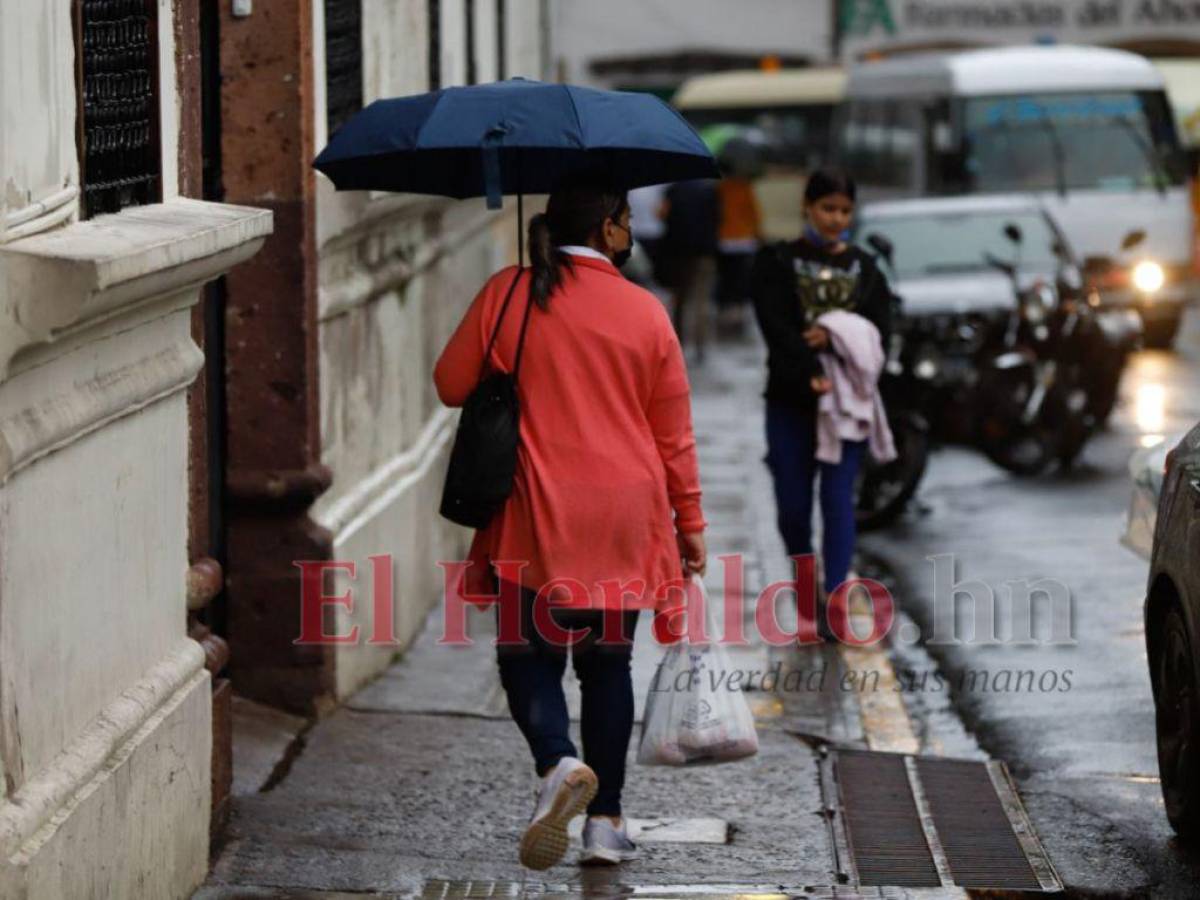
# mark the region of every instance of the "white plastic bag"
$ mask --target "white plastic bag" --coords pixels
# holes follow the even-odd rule
[[[719,641],[722,631],[714,604],[710,603],[700,580],[694,578],[693,583],[702,600],[709,642],[692,644],[686,636],[668,647],[651,684],[644,711],[642,735],[637,759],[640,764],[678,766],[732,761],[755,755],[759,747],[752,713],[740,687],[740,679],[733,678],[733,670],[728,653]]]

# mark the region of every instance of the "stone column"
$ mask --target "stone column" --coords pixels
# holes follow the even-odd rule
[[[255,253],[271,229],[271,213],[263,210],[177,199],[47,231],[0,246],[0,776],[0,897],[186,897],[207,871],[210,794],[211,692],[204,651],[186,632],[188,547],[188,388],[204,361],[192,337],[190,316],[203,284]]]

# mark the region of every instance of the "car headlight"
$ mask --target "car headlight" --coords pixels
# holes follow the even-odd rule
[[[1138,291],[1145,294],[1153,294],[1162,288],[1166,280],[1164,271],[1161,265],[1153,261],[1145,260],[1135,266],[1132,273],[1132,282]]]

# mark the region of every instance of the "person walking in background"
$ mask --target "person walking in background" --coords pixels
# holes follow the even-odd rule
[[[822,357],[833,352],[830,331],[818,321],[833,310],[851,313],[869,322],[885,347],[890,333],[891,294],[883,274],[868,254],[848,242],[856,198],[856,183],[845,173],[818,170],[809,177],[804,196],[806,227],[798,240],[765,246],[756,257],[750,283],[756,316],[768,348],[768,374],[765,392],[766,412],[767,463],[774,481],[778,526],[789,556],[807,556],[804,566],[811,566],[814,482],[819,473],[822,523],[823,598],[844,583],[852,560],[856,540],[854,487],[869,434],[863,433],[859,440],[844,440],[823,462],[818,455],[818,400],[834,388]],[[818,630],[822,637],[830,638],[823,600],[818,611]],[[811,568],[797,573],[801,591],[812,577]]]
[[[721,215],[718,239],[718,327],[731,333],[740,334],[744,323],[745,302],[749,297],[749,280],[754,258],[761,244],[761,212],[751,179],[732,171],[728,171],[718,185]]]
[[[655,589],[688,573],[704,574],[707,552],[687,374],[680,346],[662,304],[654,295],[624,279],[618,270],[630,251],[629,207],[624,194],[601,185],[577,184],[552,192],[545,215],[536,216],[529,226],[530,270],[508,268],[493,276],[474,300],[437,362],[434,377],[442,402],[459,407],[476,385],[482,366],[512,372],[526,303],[532,304],[519,371],[520,441],[513,492],[500,513],[474,537],[469,571],[483,571],[493,560],[522,561],[518,584],[499,582],[501,597],[518,597],[523,644],[498,644],[499,673],[512,716],[527,741],[541,782],[534,811],[520,843],[519,858],[526,867],[543,870],[559,861],[567,849],[567,821],[587,807],[581,863],[617,863],[636,854],[622,815],[621,799],[634,714],[630,659],[639,610],[655,608]],[[552,609],[552,622],[572,633],[587,630],[571,652],[581,687],[583,760],[572,743],[562,682],[568,650],[533,626],[535,597],[545,585],[568,580],[586,587],[586,593]],[[490,357],[483,358],[508,289],[516,277],[517,314],[505,317]]]
[[[720,203],[715,181],[691,180],[674,184],[668,189],[666,199],[666,230],[663,247],[673,300],[673,321],[681,343],[692,345],[697,362],[703,362],[712,316],[717,273],[718,235],[720,220]]]
[[[653,185],[632,190],[628,194],[631,210],[630,225],[634,239],[643,250],[651,265],[651,274],[654,282],[661,287],[667,287],[666,278],[662,268],[663,250],[663,242],[666,232],[666,224],[664,219],[667,185]]]

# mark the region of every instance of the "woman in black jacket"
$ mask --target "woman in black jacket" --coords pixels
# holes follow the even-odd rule
[[[768,378],[765,393],[768,452],[766,460],[774,479],[779,528],[789,556],[806,556],[811,567],[814,481],[820,471],[820,497],[823,525],[824,592],[828,596],[846,580],[855,545],[854,488],[866,443],[843,441],[841,463],[831,464],[816,461],[817,397],[831,389],[819,356],[830,351],[829,333],[815,321],[826,311],[843,310],[861,315],[875,325],[886,348],[890,332],[891,292],[873,257],[848,242],[856,198],[856,185],[847,174],[819,170],[809,178],[804,197],[806,228],[799,240],[766,246],[756,257],[751,287],[757,318],[768,347]],[[821,635],[828,637],[823,615],[817,622]],[[797,572],[803,586],[804,570]]]

